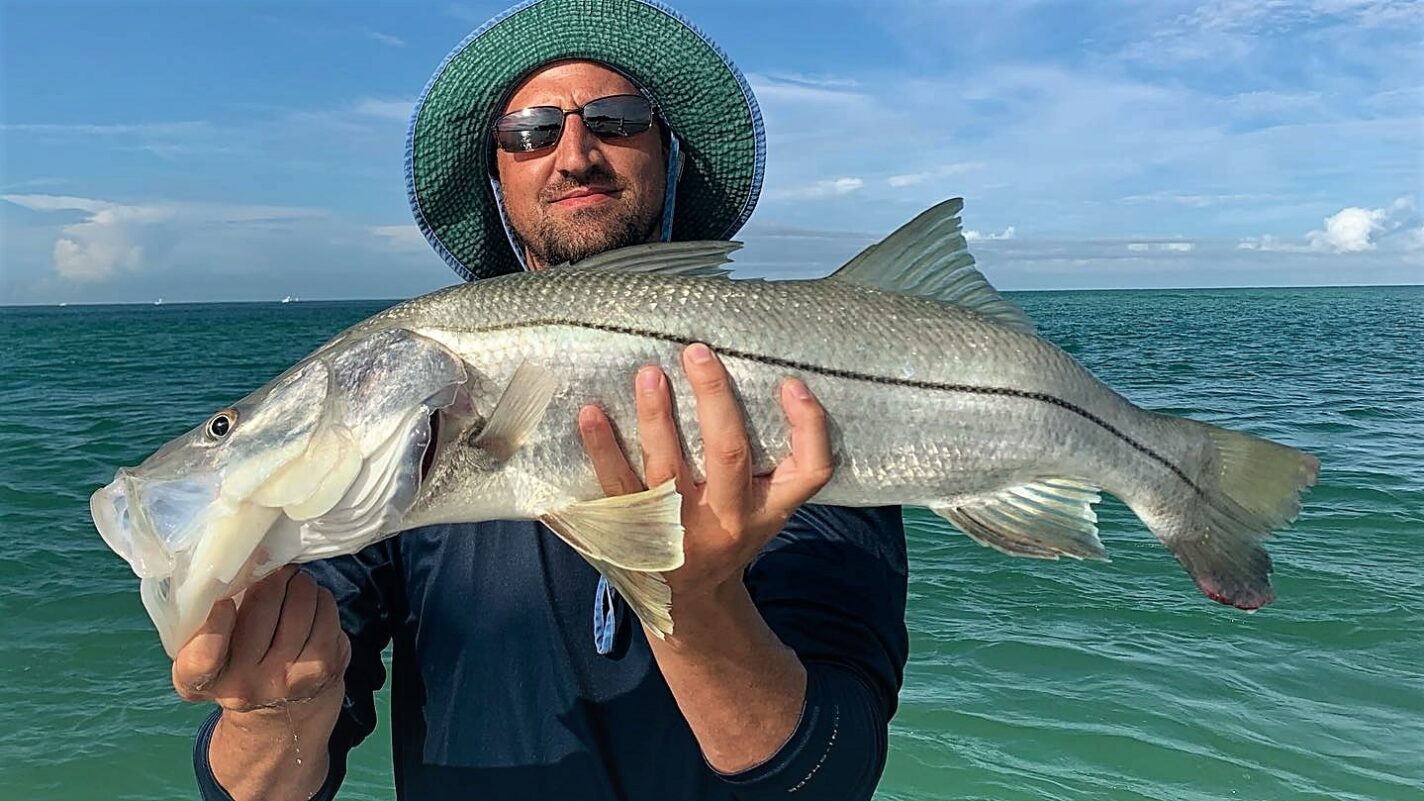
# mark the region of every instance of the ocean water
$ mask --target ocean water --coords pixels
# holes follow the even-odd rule
[[[1051,339],[1136,403],[1273,438],[1318,454],[1324,468],[1296,526],[1273,540],[1278,601],[1252,616],[1208,602],[1124,506],[1108,500],[1099,511],[1110,564],[1016,561],[979,547],[925,512],[909,514],[911,655],[879,798],[1093,801],[1252,799],[1405,801],[1424,798],[1424,446],[1424,288],[1023,293],[1015,296]],[[337,331],[386,304],[363,302],[0,309],[0,797],[18,799],[142,799],[192,797],[191,734],[207,710],[178,701],[169,685],[169,665],[139,602],[135,577],[102,543],[87,516],[88,493],[172,437],[263,382]],[[391,798],[388,732],[383,728],[355,753],[343,799]]]

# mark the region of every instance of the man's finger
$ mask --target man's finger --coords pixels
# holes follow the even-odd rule
[[[305,647],[295,658],[289,668],[287,678],[294,695],[305,697],[314,696],[336,679],[343,675],[350,658],[349,641],[340,626],[339,611],[331,593],[324,588],[318,588],[316,606],[310,634]]]
[[[310,634],[317,605],[317,583],[308,575],[299,571],[288,581],[277,626],[273,635],[271,645],[262,660],[271,664],[285,664],[295,658],[303,649]]]
[[[579,432],[585,449],[589,456],[603,492],[608,496],[624,495],[640,491],[643,487],[616,438],[611,422],[600,408],[590,405],[581,408],[578,419]]]
[[[236,626],[233,630],[230,662],[234,664],[247,665],[255,664],[263,658],[271,644],[279,618],[287,584],[298,568],[289,564],[252,585],[244,594],[238,610]]]
[[[225,599],[217,602],[200,629],[177,653],[172,668],[172,678],[175,689],[181,698],[190,701],[205,700],[208,696],[207,692],[222,673],[228,661],[231,636],[236,620],[236,607],[232,600]]]
[[[746,506],[751,482],[750,448],[747,438],[744,417],[731,383],[730,377],[718,359],[705,344],[695,343],[685,348],[683,356],[684,366],[695,395],[697,415],[704,448],[708,503],[717,511],[741,510]]]
[[[768,485],[765,507],[770,512],[780,515],[788,515],[816,494],[832,477],[833,459],[826,416],[822,406],[799,379],[789,379],[782,384],[781,402],[790,427],[792,454],[779,464]]]
[[[656,487],[672,479],[681,480],[685,473],[685,461],[674,417],[669,386],[665,375],[659,367],[650,365],[640,369],[635,380],[635,394],[638,416],[639,438],[644,464],[644,473],[647,487]]]

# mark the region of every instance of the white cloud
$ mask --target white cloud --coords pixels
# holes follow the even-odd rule
[[[362,115],[402,121],[408,121],[415,105],[413,100],[363,98],[356,103],[353,108],[356,113]]]
[[[892,175],[886,179],[886,184],[892,188],[899,188],[921,184],[931,179],[947,177],[982,168],[984,164],[977,162],[963,162],[948,164],[937,168],[919,172]]]
[[[1238,243],[1238,248],[1248,250],[1295,252],[1315,252],[1336,254],[1357,253],[1375,250],[1382,237],[1402,233],[1397,245],[1404,250],[1413,250],[1414,233],[1409,229],[1418,222],[1413,196],[1406,195],[1400,197],[1384,208],[1368,209],[1361,207],[1347,207],[1323,219],[1323,228],[1306,232],[1303,243],[1287,240],[1271,235],[1247,238]]]
[[[962,234],[967,242],[1010,240],[1015,239],[1016,233],[1014,226],[1008,226],[1002,232],[996,233],[991,232],[985,233],[975,230],[965,230]]]
[[[1136,205],[1147,204],[1168,204],[1194,208],[1206,208],[1221,205],[1250,203],[1280,198],[1284,196],[1255,193],[1194,194],[1160,191],[1151,193],[1126,196],[1121,198],[1120,202]]]
[[[1307,252],[1311,249],[1304,245],[1285,241],[1275,236],[1267,234],[1260,237],[1252,237],[1244,239],[1238,243],[1237,248],[1241,250],[1254,250],[1270,252]]]
[[[903,174],[890,176],[887,180],[887,184],[893,188],[897,188],[915,185],[923,182],[934,176],[929,172],[921,172],[919,173]]]
[[[1350,206],[1325,219],[1323,229],[1309,232],[1306,236],[1310,249],[1339,253],[1358,252],[1372,249],[1376,246],[1371,240],[1372,236],[1382,228],[1386,218],[1386,212],[1383,208],[1370,210]]]
[[[386,45],[396,47],[404,47],[406,43],[403,39],[390,35],[375,31],[367,31],[368,38]]]
[[[1126,244],[1126,249],[1131,252],[1166,252],[1185,253],[1192,252],[1195,248],[1195,244],[1191,242],[1179,241],[1170,241],[1166,242],[1131,242]]]
[[[203,121],[168,122],[129,124],[62,124],[40,123],[14,123],[0,124],[0,131],[36,134],[84,135],[99,136],[168,136],[191,135],[203,132],[210,128],[210,124]]]
[[[865,184],[864,179],[857,177],[842,177],[818,181],[811,184],[769,193],[772,197],[780,199],[818,199],[846,195],[861,189]]]
[[[80,197],[37,194],[5,194],[0,199],[36,211],[64,211],[69,210],[89,212],[98,212],[110,206],[109,202]]]
[[[373,226],[368,229],[370,233],[385,241],[386,245],[395,249],[418,249],[423,251],[429,247],[427,240],[416,225],[410,224]]]
[[[167,228],[170,235],[214,226],[224,228],[238,225],[253,228],[268,228],[297,220],[323,216],[322,212],[305,208],[255,205],[162,202],[158,203],[126,204],[84,197],[30,194],[9,194],[0,197],[13,204],[39,212],[78,211],[88,216],[82,221],[60,227],[52,252],[53,268],[63,278],[84,282],[103,281],[124,270],[136,270],[143,267],[146,251],[145,242],[156,229]]]

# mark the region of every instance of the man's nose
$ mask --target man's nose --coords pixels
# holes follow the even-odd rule
[[[599,141],[584,125],[580,115],[570,114],[565,119],[565,127],[555,149],[555,169],[564,174],[579,175],[586,172],[601,159],[602,155],[599,149]]]

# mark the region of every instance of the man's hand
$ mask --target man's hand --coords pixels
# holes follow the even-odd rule
[[[656,366],[639,371],[635,389],[644,472],[650,486],[674,479],[683,499],[685,564],[665,576],[672,591],[674,630],[667,640],[647,639],[655,660],[710,765],[724,773],[738,773],[771,758],[794,733],[805,703],[806,671],[798,656],[779,639],[760,614],[742,580],[744,569],[780,530],[797,507],[815,495],[831,478],[832,464],[824,410],[799,380],[789,379],[781,387],[781,403],[791,428],[792,453],[767,476],[753,476],[746,425],[726,371],[707,346],[695,343],[683,351],[683,365],[693,391],[705,456],[705,482],[695,484],[681,448],[667,378]],[[644,489],[620,448],[605,414],[591,405],[580,411],[580,431],[604,491],[612,496]]]
[[[201,630],[176,654],[171,677],[177,693],[187,701],[214,701],[224,709],[208,751],[214,776],[235,799],[311,796],[327,776],[327,745],[344,697],[344,673],[351,655],[349,640],[341,628],[336,604],[330,592],[318,586],[311,577],[289,565],[249,587],[239,606],[227,599],[216,604]]]
[[[287,566],[249,587],[239,608],[230,599],[217,602],[203,627],[178,652],[172,667],[173,684],[178,694],[187,701],[215,701],[227,712],[246,713],[310,701],[328,694],[342,678],[350,656],[350,645],[340,626],[336,605],[331,593],[293,566]]]
[[[745,422],[726,370],[708,347],[697,342],[683,350],[683,366],[692,387],[705,454],[705,481],[695,485],[685,459],[675,423],[667,378],[659,368],[649,365],[638,372],[635,389],[642,457],[648,487],[673,479],[682,496],[686,560],[683,567],[666,575],[675,609],[717,594],[731,582],[740,584],[743,569],[782,528],[795,509],[815,495],[831,479],[832,463],[824,411],[802,382],[791,378],[782,384],[780,401],[791,428],[792,451],[769,476],[753,476]],[[579,429],[605,494],[628,494],[645,488],[618,445],[607,417],[595,406],[585,406],[579,416]]]

